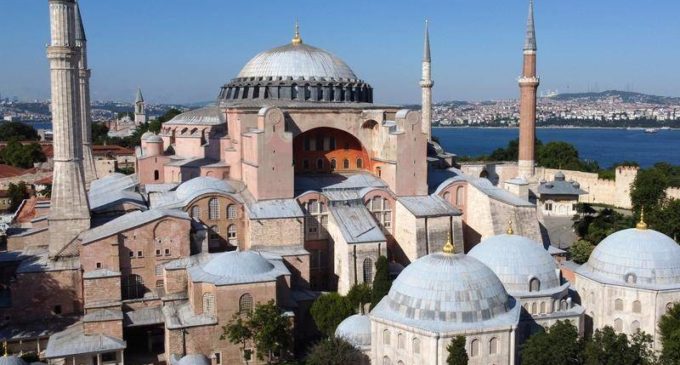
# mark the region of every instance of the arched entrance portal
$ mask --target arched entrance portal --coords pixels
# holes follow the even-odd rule
[[[295,137],[293,145],[295,168],[295,173],[326,173],[360,171],[372,171],[371,162],[367,153],[358,139],[351,134],[338,129],[322,127],[310,130]]]

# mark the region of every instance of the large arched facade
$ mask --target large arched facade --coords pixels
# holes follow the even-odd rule
[[[329,173],[359,171],[372,171],[372,165],[367,151],[358,139],[348,132],[333,128],[322,127],[309,130],[295,137],[293,143],[293,151],[296,174],[313,173]]]

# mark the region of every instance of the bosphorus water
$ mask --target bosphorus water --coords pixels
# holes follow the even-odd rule
[[[643,167],[648,167],[657,162],[666,162],[680,166],[680,130],[660,130],[656,133],[650,134],[640,130],[612,129],[560,128],[537,128],[537,138],[544,143],[555,141],[563,141],[575,145],[579,152],[581,158],[597,161],[602,168],[606,168],[618,162],[625,161],[636,161]],[[495,148],[507,146],[508,142],[513,139],[518,138],[519,132],[518,128],[433,128],[433,134],[439,138],[441,143],[446,150],[461,156],[476,156],[491,153]]]

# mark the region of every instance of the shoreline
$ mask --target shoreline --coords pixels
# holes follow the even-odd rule
[[[589,127],[581,126],[577,127],[573,126],[537,126],[536,129],[568,129],[573,130],[578,129],[591,130],[621,130],[640,131],[644,131],[645,127],[630,127],[633,129],[628,129],[629,127]],[[510,127],[488,126],[433,126],[432,129],[519,129],[519,127]],[[647,127],[649,128],[653,128],[661,130],[669,130],[676,131],[680,130],[680,128],[676,128],[662,129],[659,127]]]

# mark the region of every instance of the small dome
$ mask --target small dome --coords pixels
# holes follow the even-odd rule
[[[581,266],[578,272],[595,280],[610,280],[622,285],[639,286],[672,286],[680,288],[680,246],[671,238],[657,231],[646,229],[633,228],[615,232],[599,243],[591,254],[587,263]]]
[[[150,131],[146,131],[148,132],[143,133],[141,137],[141,140],[146,140],[150,137],[156,135],[152,132]]]
[[[577,189],[581,188],[580,187],[580,183],[579,183],[576,181],[571,181],[572,186]]]
[[[199,354],[188,354],[180,359],[177,364],[180,365],[209,365],[211,364],[209,360],[203,355]]]
[[[151,143],[163,143],[163,139],[159,136],[155,134],[151,134],[153,135],[147,137],[145,140],[146,142]]]
[[[504,234],[487,238],[471,249],[468,255],[477,259],[493,270],[510,294],[528,292],[531,279],[538,279],[541,291],[560,287],[560,282],[555,261],[542,245],[524,236]]]
[[[355,314],[342,321],[338,326],[335,332],[335,337],[342,338],[357,348],[370,347],[371,343],[371,325],[369,317],[366,315]]]
[[[27,365],[27,362],[19,357],[18,357],[14,355],[7,355],[0,357],[0,365]]]
[[[187,181],[181,184],[176,190],[177,197],[182,200],[197,196],[201,194],[213,192],[222,193],[234,193],[237,191],[226,181],[211,177],[204,177],[198,177]]]
[[[565,176],[563,172],[561,170],[554,175],[554,180],[557,181],[565,181]]]
[[[500,280],[489,268],[475,258],[460,254],[435,253],[422,257],[406,267],[393,283],[389,292],[374,309],[371,316],[418,327],[439,330],[445,330],[466,325],[483,326],[483,322],[493,319],[498,319],[509,311],[509,307],[517,307],[508,295]],[[492,321],[498,325],[500,321]]]
[[[268,273],[274,269],[274,265],[257,252],[251,251],[233,251],[221,253],[208,262],[203,268],[204,272],[220,277],[242,277],[251,276]]]
[[[290,77],[294,79],[303,78],[307,80],[312,78],[321,79],[347,79],[354,80],[358,78],[345,62],[327,51],[305,44],[288,44],[261,53],[252,58],[240,71],[237,78],[267,78]]]

